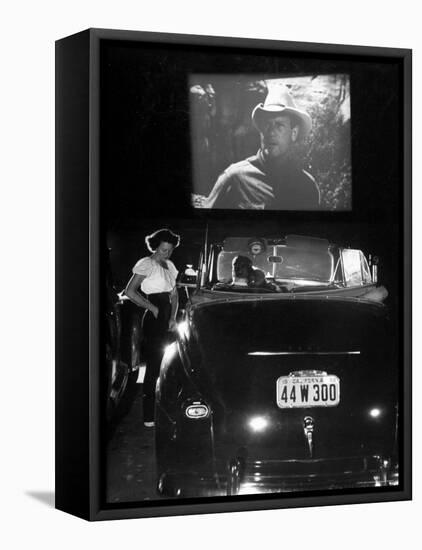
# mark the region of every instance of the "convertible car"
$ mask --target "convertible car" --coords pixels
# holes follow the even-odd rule
[[[397,358],[386,299],[387,289],[377,285],[377,264],[373,257],[368,261],[361,251],[336,246],[323,239],[289,235],[283,238],[267,239],[227,238],[222,244],[209,246],[202,256],[196,277],[190,272],[185,287],[189,293],[185,316],[179,323],[177,340],[166,349],[157,383],[156,416],[156,452],[159,494],[170,496],[198,496],[233,495],[391,486],[398,484],[399,474],[397,453],[398,399],[398,375]],[[248,257],[253,270],[260,270],[265,276],[262,287],[236,286],[231,267],[238,256]]]

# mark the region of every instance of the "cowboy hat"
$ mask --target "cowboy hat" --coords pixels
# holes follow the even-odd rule
[[[260,103],[254,109],[252,113],[252,122],[261,133],[270,118],[281,115],[292,115],[297,119],[300,124],[300,133],[303,138],[309,133],[312,127],[312,121],[310,116],[304,111],[298,109],[287,87],[283,84],[278,84],[270,87],[266,98],[264,104]]]

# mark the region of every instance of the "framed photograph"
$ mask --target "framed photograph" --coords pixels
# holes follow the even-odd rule
[[[56,507],[86,519],[97,520],[400,500],[411,500],[411,50],[91,29],[56,42],[56,210],[57,214],[56,453]]]

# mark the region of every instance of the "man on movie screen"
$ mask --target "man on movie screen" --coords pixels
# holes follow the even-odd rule
[[[260,132],[260,149],[255,155],[230,165],[218,178],[208,197],[197,195],[193,198],[195,208],[228,209],[314,210],[320,209],[320,194],[318,186],[313,176],[301,168],[297,156],[297,146],[309,133],[312,127],[312,120],[308,113],[298,108],[287,87],[280,82],[270,88],[264,102],[257,105],[252,112],[252,120],[254,127]]]

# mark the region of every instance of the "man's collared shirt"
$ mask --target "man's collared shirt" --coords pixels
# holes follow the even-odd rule
[[[231,165],[221,174],[208,198],[208,208],[235,209],[303,210],[315,210],[320,208],[320,196],[318,187],[313,177],[305,171],[300,169],[292,162],[285,163],[282,167],[272,165],[264,159],[260,150],[256,155]]]

